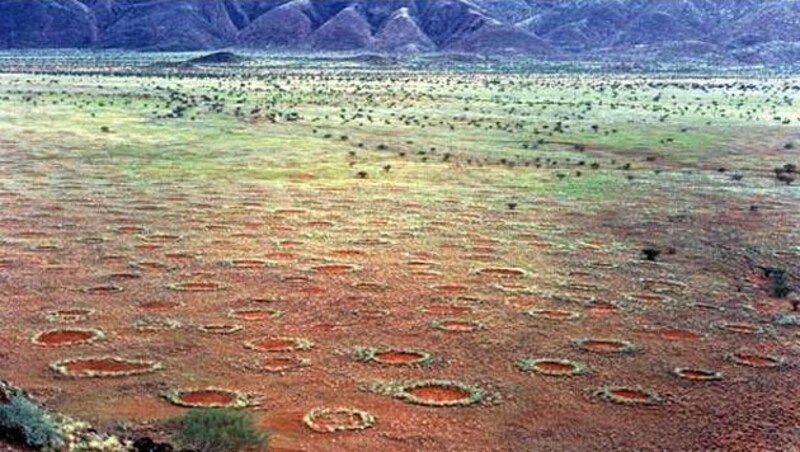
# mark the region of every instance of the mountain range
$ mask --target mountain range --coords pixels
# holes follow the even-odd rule
[[[234,47],[275,50],[401,52],[522,53],[541,57],[603,54],[626,55],[651,54],[684,57],[711,55],[729,55],[740,61],[800,61],[800,0],[0,0],[0,48],[73,48],[130,49],[146,51],[191,51]]]

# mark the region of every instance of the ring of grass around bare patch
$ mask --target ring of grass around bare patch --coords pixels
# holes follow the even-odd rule
[[[679,295],[686,290],[686,284],[680,281],[661,279],[646,279],[646,278],[639,281],[648,291],[654,292],[660,294],[674,294]]]
[[[137,330],[143,332],[153,332],[174,330],[182,327],[182,323],[174,319],[163,317],[156,317],[146,316],[134,320],[132,326]]]
[[[69,329],[58,329],[41,332],[37,334],[32,338],[32,342],[37,345],[49,347],[84,345],[94,343],[105,339],[106,335],[103,331],[95,329],[83,329],[71,328]]]
[[[278,310],[268,309],[246,308],[242,308],[240,309],[233,309],[228,312],[228,317],[234,319],[248,321],[260,321],[276,319],[282,316],[282,311]]]
[[[662,404],[664,401],[660,396],[650,391],[636,388],[622,387],[609,387],[602,388],[595,392],[596,396],[605,401],[617,404],[626,405],[649,405],[649,406]]]
[[[362,431],[374,426],[376,422],[375,416],[365,411],[349,408],[318,408],[311,411],[304,416],[303,420],[306,426],[312,430],[319,433],[332,433],[350,431]]]
[[[245,342],[245,348],[256,351],[272,353],[303,351],[313,348],[314,342],[302,338],[282,337],[264,337]]]
[[[86,294],[95,295],[109,295],[119,293],[125,291],[122,287],[111,285],[103,285],[99,286],[88,287],[80,290]]]
[[[229,266],[234,269],[243,270],[254,270],[267,268],[276,266],[271,262],[266,260],[251,258],[239,258],[231,260],[226,263]]]
[[[405,266],[413,270],[420,271],[429,270],[433,270],[440,267],[440,264],[436,262],[430,261],[414,260],[404,262]]]
[[[207,324],[205,325],[201,325],[196,328],[200,331],[207,334],[218,335],[231,335],[242,331],[244,328],[243,326],[234,324]]]
[[[182,306],[182,303],[173,301],[168,301],[165,300],[161,301],[151,301],[142,303],[138,305],[138,308],[144,311],[165,311],[174,309]]]
[[[202,389],[182,389],[167,391],[161,394],[163,398],[175,405],[190,408],[245,408],[258,405],[260,401],[260,397],[253,394],[247,394],[236,391],[214,388],[204,388]]]
[[[495,284],[491,287],[496,290],[502,293],[506,294],[519,295],[532,294],[537,291],[537,287],[524,284],[515,284],[508,282],[510,283]]]
[[[784,361],[782,358],[774,356],[748,352],[736,352],[728,355],[727,358],[733,363],[745,366],[757,368],[770,369],[780,368],[784,365]]]
[[[433,355],[429,353],[420,350],[410,349],[388,348],[384,347],[378,348],[364,348],[360,347],[353,350],[353,357],[359,361],[369,363],[375,363],[390,366],[422,366],[430,363],[433,359]]]
[[[530,273],[524,269],[508,267],[487,267],[476,270],[475,274],[479,276],[506,279],[511,279],[526,278],[530,276]]]
[[[450,316],[454,317],[459,316],[469,315],[474,313],[474,308],[467,306],[463,306],[448,304],[432,304],[434,305],[421,306],[419,309],[422,313],[439,316]]]
[[[652,304],[659,304],[668,303],[673,300],[669,297],[663,294],[648,292],[638,292],[626,296],[627,300],[635,303]]]
[[[82,357],[62,360],[51,363],[50,368],[55,372],[63,376],[73,378],[120,378],[153,373],[163,369],[162,363],[156,361],[144,360],[133,360],[110,356],[105,356],[101,357]]]
[[[241,366],[247,370],[256,372],[277,373],[283,373],[298,370],[311,365],[311,360],[304,358],[289,356],[267,356],[258,358]]]
[[[433,327],[439,330],[448,332],[461,333],[472,332],[484,329],[485,325],[479,321],[467,319],[451,318],[447,318],[445,319],[438,319],[433,322]]]
[[[569,321],[575,321],[579,320],[584,316],[580,312],[555,309],[533,309],[526,311],[526,314],[536,319],[543,319],[543,320],[560,322]]]
[[[168,286],[170,290],[187,293],[202,293],[222,291],[226,290],[228,288],[221,283],[210,281],[191,281],[189,282],[179,283]]]
[[[459,382],[443,380],[423,380],[404,383],[398,385],[394,396],[409,403],[426,406],[437,407],[463,407],[475,404],[481,401],[484,395],[483,391],[478,387]]]
[[[528,373],[535,373],[546,376],[561,377],[571,377],[585,374],[590,372],[589,368],[584,364],[565,359],[548,359],[550,358],[534,359],[529,358],[521,360],[518,364],[518,368],[522,371]]]
[[[458,284],[445,284],[441,285],[437,285],[430,287],[435,291],[442,294],[447,295],[455,295],[464,293],[468,290],[467,286],[462,285]]]
[[[759,326],[755,325],[740,323],[723,323],[719,327],[727,331],[740,334],[744,334],[753,335],[762,333],[763,329]]]
[[[90,317],[95,314],[96,311],[92,309],[78,308],[73,308],[71,309],[57,309],[46,312],[44,317],[46,321],[56,323],[74,323],[86,321]]]
[[[642,331],[641,334],[657,338],[666,341],[696,341],[705,338],[702,334],[687,330],[671,328],[663,328],[661,329],[651,329]]]
[[[628,354],[633,353],[637,350],[634,344],[627,341],[612,339],[581,338],[573,341],[573,345],[580,350],[594,353],[607,354]]]
[[[691,381],[717,381],[723,379],[723,373],[711,370],[694,368],[675,368],[672,373],[679,378]]]
[[[314,273],[324,275],[332,275],[347,274],[356,272],[360,270],[359,266],[348,264],[326,264],[322,265],[317,265],[310,268],[309,270]]]

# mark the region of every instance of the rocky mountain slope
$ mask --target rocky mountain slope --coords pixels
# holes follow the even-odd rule
[[[0,48],[118,48],[142,50],[203,50],[227,47],[328,51],[524,53],[540,56],[568,56],[578,54],[639,54],[650,51],[664,53],[674,57],[716,54],[757,61],[768,57],[790,59],[800,50],[800,0],[0,0]]]

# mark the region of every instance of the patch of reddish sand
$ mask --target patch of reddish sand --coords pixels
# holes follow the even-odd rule
[[[348,265],[338,265],[332,264],[330,265],[325,265],[313,267],[313,271],[319,274],[339,274],[348,273],[354,271],[355,267]]]
[[[147,363],[125,362],[112,359],[82,359],[71,362],[64,365],[66,372],[70,374],[79,374],[95,372],[114,374],[118,374],[136,372],[144,372],[152,369],[151,365]]]
[[[253,348],[260,351],[269,352],[281,352],[290,351],[294,350],[296,346],[295,342],[291,340],[273,339],[262,339],[264,340],[259,340],[252,343]]]
[[[618,342],[612,341],[594,340],[590,340],[583,343],[582,346],[587,349],[592,351],[601,352],[617,352],[621,351],[625,349],[625,344]]]
[[[37,336],[36,337],[36,342],[43,345],[61,346],[66,345],[74,345],[84,343],[93,339],[98,335],[95,333],[90,331],[70,330],[60,330],[43,333]]]
[[[236,395],[225,391],[205,390],[201,390],[199,391],[192,391],[181,393],[177,398],[182,402],[191,405],[200,406],[205,405],[209,406],[218,405],[231,405],[236,399]]]
[[[455,387],[435,385],[413,388],[405,391],[405,392],[422,401],[437,403],[455,403],[461,401],[468,400],[470,397],[470,393],[463,389]]]
[[[646,402],[650,400],[650,395],[646,392],[637,390],[629,389],[614,389],[609,392],[612,396],[622,400],[637,402]]]
[[[378,352],[374,356],[374,360],[377,362],[387,364],[410,364],[419,361],[424,358],[423,354],[412,352],[394,351]]]
[[[566,363],[555,361],[542,361],[535,364],[535,368],[541,371],[546,373],[561,374],[566,374],[574,372],[577,369],[574,365]]]

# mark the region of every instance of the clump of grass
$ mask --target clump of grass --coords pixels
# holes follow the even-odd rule
[[[788,284],[786,273],[786,269],[775,267],[762,267],[761,269],[768,280],[769,284],[769,291],[771,296],[778,299],[786,298],[792,291]]]
[[[37,449],[58,449],[64,445],[64,435],[53,418],[42,408],[27,398],[21,395],[12,395],[6,403],[0,403],[0,437],[14,443],[22,444]]]
[[[649,246],[642,249],[642,254],[645,260],[653,262],[657,261],[658,257],[662,254],[661,250],[653,246]]]
[[[265,450],[269,442],[269,434],[259,429],[251,415],[245,412],[225,409],[193,409],[183,417],[177,420],[178,430],[174,436],[174,440],[183,446],[199,452],[238,452],[249,448]]]

